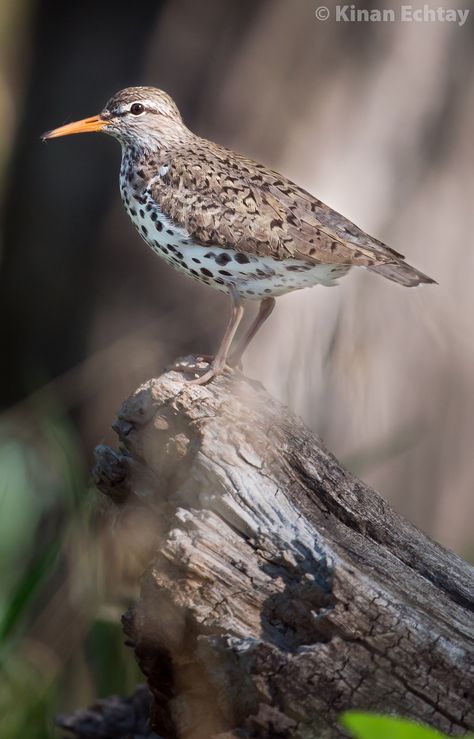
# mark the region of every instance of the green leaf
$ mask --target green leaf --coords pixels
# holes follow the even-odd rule
[[[349,730],[355,739],[447,739],[447,735],[425,725],[405,719],[356,711],[348,711],[341,715],[341,722],[343,726]]]
[[[5,609],[0,622],[0,645],[2,645],[21,620],[25,612],[37,594],[45,580],[51,573],[57,559],[60,548],[60,542],[55,542],[48,546],[45,551],[38,555],[37,560],[31,564],[19,579],[15,589]]]

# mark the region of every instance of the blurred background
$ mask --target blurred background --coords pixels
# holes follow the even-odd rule
[[[224,329],[226,298],[172,271],[141,242],[120,203],[118,190],[119,146],[107,136],[76,137],[42,144],[38,137],[46,129],[98,112],[115,91],[130,84],[153,84],[170,92],[192,130],[277,168],[374,235],[406,254],[410,262],[436,279],[440,285],[409,290],[357,269],[333,289],[318,288],[283,297],[245,359],[245,370],[302,416],[344,463],[431,536],[470,560],[474,559],[473,526],[474,341],[472,332],[474,251],[472,247],[474,71],[474,6],[465,0],[442,5],[471,10],[467,23],[347,23],[317,20],[312,0],[156,0],[66,3],[55,0],[1,0],[0,5],[0,194],[2,205],[0,247],[1,394],[0,443],[0,733],[3,739],[54,737],[53,715],[90,703],[96,696],[129,692],[139,679],[132,655],[122,643],[118,617],[135,595],[133,581],[113,545],[113,533],[93,515],[98,497],[89,480],[94,445],[114,438],[109,429],[121,401],[180,354],[213,351]],[[398,9],[398,4],[365,2],[355,7]]]

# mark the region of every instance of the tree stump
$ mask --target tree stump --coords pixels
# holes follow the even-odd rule
[[[99,488],[126,517],[132,511],[141,513],[132,519],[137,540],[143,540],[147,560],[138,603],[124,618],[124,627],[153,696],[151,715],[153,731],[166,739],[225,737],[333,739],[347,735],[338,725],[339,714],[352,707],[417,719],[458,737],[474,729],[473,569],[456,555],[438,545],[398,514],[376,493],[348,472],[305,425],[257,384],[238,373],[220,378],[203,388],[183,383],[183,374],[169,372],[143,385],[123,404],[114,428],[119,438],[119,450],[98,446],[95,476]]]

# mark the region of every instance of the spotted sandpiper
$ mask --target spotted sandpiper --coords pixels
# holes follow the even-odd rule
[[[332,286],[354,266],[363,267],[401,285],[409,287],[434,281],[405,262],[402,255],[364,232],[353,223],[277,172],[194,134],[185,125],[174,101],[163,91],[150,87],[130,87],[113,96],[100,114],[49,131],[43,135],[44,139],[85,132],[102,131],[118,139],[122,147],[120,178],[121,196],[127,211],[141,236],[156,253],[177,269],[197,280],[229,295],[232,306],[231,315],[218,351],[206,371],[191,382],[204,384],[226,369],[239,363],[245,349],[273,310],[276,297],[291,291],[319,284]],[[257,317],[228,359],[232,343],[243,314],[242,298],[261,301]]]

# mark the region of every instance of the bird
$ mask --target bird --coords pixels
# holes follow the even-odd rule
[[[400,285],[411,287],[436,281],[406,263],[403,255],[366,233],[352,222],[281,174],[264,165],[195,134],[186,126],[174,101],[165,91],[152,87],[139,86],[125,88],[114,95],[99,114],[50,130],[42,135],[43,140],[87,132],[105,132],[121,143],[120,192],[126,210],[139,233],[153,251],[178,270],[194,279],[228,295],[231,303],[230,317],[218,350],[202,370],[202,361],[187,365],[185,371],[193,374],[192,384],[205,384],[215,377],[240,365],[245,350],[274,309],[276,298],[288,292],[317,285],[333,286],[354,267],[364,268]],[[244,300],[259,301],[259,309],[254,321],[238,342],[235,336],[244,312]]]

